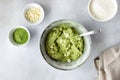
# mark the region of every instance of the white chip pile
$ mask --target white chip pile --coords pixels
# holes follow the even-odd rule
[[[33,8],[28,9],[25,14],[25,17],[29,22],[34,23],[39,21],[41,17],[41,13],[40,8],[33,7]]]

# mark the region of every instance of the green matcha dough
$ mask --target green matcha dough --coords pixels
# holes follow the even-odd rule
[[[79,34],[73,27],[68,24],[64,24],[66,23],[62,24],[61,24],[52,29],[47,36],[46,41],[46,49],[49,56],[53,59],[57,61],[64,62],[71,62],[77,60],[83,53],[84,46],[84,42],[83,38],[79,36]]]
[[[19,44],[23,44],[27,42],[28,38],[28,34],[26,30],[22,28],[17,28],[13,33],[13,39],[15,42]]]

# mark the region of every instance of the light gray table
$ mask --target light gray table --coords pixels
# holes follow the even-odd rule
[[[87,8],[88,0],[1,0],[0,3],[0,80],[95,80],[97,75],[96,68],[95,70],[94,63],[94,58],[99,55],[100,55],[102,51],[114,45],[118,45],[120,42],[120,11],[118,11],[117,15],[111,20],[108,22],[103,23],[97,22],[90,18],[89,13],[88,15]],[[78,68],[74,70],[70,71],[61,71],[53,68],[46,63],[41,54],[39,48],[39,43],[40,37],[44,29],[52,22],[59,19],[71,19],[76,21],[82,24],[89,30],[97,29],[100,28],[102,29],[102,33],[95,35],[92,36],[92,39],[93,43],[91,53],[89,58],[85,64]],[[27,24],[26,23],[22,15],[22,12],[25,5],[32,2],[36,2],[39,3],[44,7],[46,15],[44,21],[40,24],[36,26],[31,26]],[[16,25],[22,25],[28,28],[31,34],[31,39],[28,45],[27,45],[23,47],[16,47],[12,45],[9,41],[8,37],[9,31]],[[120,4],[120,1],[118,1],[118,4]]]

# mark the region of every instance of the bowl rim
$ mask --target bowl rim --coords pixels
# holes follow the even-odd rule
[[[59,68],[53,65],[49,62],[48,61],[45,57],[44,54],[48,55],[46,51],[45,50],[46,53],[43,52],[42,47],[42,39],[44,35],[44,34],[46,31],[48,27],[51,27],[49,26],[57,22],[62,21],[69,21],[74,22],[80,25],[87,31],[87,29],[82,25],[74,21],[67,19],[60,19],[62,20],[58,20],[53,22],[45,28],[45,29],[42,34],[40,38],[40,42],[39,45],[41,53],[45,61],[51,66],[59,70],[63,70],[67,71],[75,69],[79,67],[86,62],[90,54],[91,48],[92,43],[91,38],[92,37],[88,36],[89,41],[89,45],[88,54],[82,63],[77,66],[76,67],[67,69],[68,68],[60,68],[59,66]]]
[[[45,12],[43,8],[40,4],[36,3],[30,3],[26,5],[23,9],[23,17],[26,23],[33,26],[36,25],[40,24],[44,19],[45,16]],[[40,20],[34,23],[29,22],[26,18],[25,15],[26,11],[31,8],[33,7],[37,7],[40,8],[41,13],[42,15],[40,19],[38,19]]]
[[[22,26],[16,26],[12,28],[9,33],[9,41],[15,46],[24,46],[28,44],[30,40],[30,33],[28,29]],[[25,30],[28,34],[28,38],[27,42],[23,43],[25,44],[20,44],[16,43],[13,39],[13,33],[16,29],[20,28],[21,28]]]
[[[89,0],[87,8],[88,12],[88,13],[93,20],[100,22],[105,22],[109,21],[113,18],[114,18],[118,11],[118,4],[117,0],[113,0],[116,1],[113,3],[117,5],[115,5],[116,7],[115,12],[113,13],[111,17],[109,17],[106,19],[101,20],[94,17],[94,14],[93,16],[90,10],[90,5],[92,1],[93,0]]]

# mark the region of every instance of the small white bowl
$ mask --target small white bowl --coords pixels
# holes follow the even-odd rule
[[[43,21],[45,14],[44,10],[42,6],[36,3],[31,3],[29,4],[24,7],[23,15],[26,22],[31,25],[37,25]],[[27,20],[25,16],[26,11],[31,8],[35,8],[33,7],[38,8],[40,8],[41,14],[41,18],[36,22],[32,23]]]
[[[20,26],[15,26],[9,33],[9,39],[12,44],[16,46],[24,46],[28,44],[30,40],[30,33],[27,28]],[[26,43],[22,44],[20,44],[16,43],[13,39],[13,32],[17,29],[19,28],[22,28],[27,31],[28,35],[28,39]]]
[[[93,15],[90,9],[91,4],[93,1],[94,0],[89,0],[88,5],[87,9],[88,7],[88,12],[91,18],[95,20],[95,21],[102,22],[106,22],[110,20],[114,17],[115,17],[116,14],[118,10],[118,4],[116,0],[113,0],[113,4],[115,8],[114,11],[111,16],[107,17],[108,18],[102,19],[102,20],[95,17],[95,15]]]

